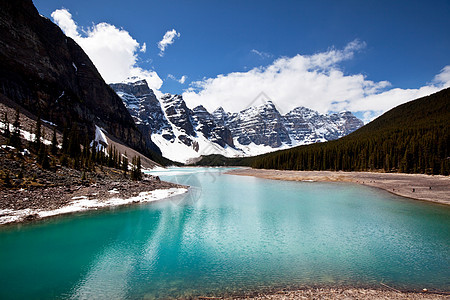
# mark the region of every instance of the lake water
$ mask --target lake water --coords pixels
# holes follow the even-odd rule
[[[316,285],[380,287],[380,282],[402,289],[450,290],[450,211],[448,207],[401,198],[380,190],[353,184],[304,182],[285,182],[222,174],[224,169],[176,168],[158,172],[162,179],[194,186],[189,195],[151,204],[66,216],[30,224],[0,228],[0,299],[98,298],[109,299],[159,298],[206,295],[231,294],[288,287],[292,288]]]

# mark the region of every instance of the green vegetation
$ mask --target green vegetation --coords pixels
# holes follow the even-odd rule
[[[22,150],[22,146],[20,134],[20,130],[21,126],[19,116],[19,111],[17,108],[16,113],[15,120],[13,124],[13,131],[11,134],[8,132],[4,134],[10,134],[8,141],[8,145],[12,146],[20,150],[21,148]]]
[[[445,89],[435,94],[406,103],[393,109],[351,134],[338,140],[298,147],[254,157],[249,165],[255,168],[259,168],[291,170],[329,170],[360,171],[375,171],[436,174],[449,175],[450,171],[450,89]]]
[[[140,156],[134,156],[132,160],[132,167],[130,175],[130,178],[133,180],[142,180],[141,163]]]
[[[245,157],[229,158],[222,155],[214,154],[210,154],[212,155],[202,156],[201,160],[192,165],[199,166],[248,166],[252,163],[253,157]]]
[[[81,171],[85,178],[87,171],[95,171],[95,167],[101,167],[106,166],[110,168],[119,170],[127,178],[128,165],[129,163],[127,156],[123,155],[113,146],[106,149],[95,142],[90,145],[89,141],[76,124],[69,127],[65,126],[61,146],[58,143],[55,127],[53,130],[51,145],[47,145],[42,141],[46,135],[42,127],[42,122],[39,116],[36,122],[35,128],[31,128],[30,132],[34,132],[34,138],[30,142],[28,152],[40,168],[54,171],[61,166],[69,167]],[[20,125],[19,112],[17,109],[15,121],[12,125],[12,134],[9,128],[10,126],[6,113],[3,117],[3,120],[6,125],[2,132],[7,144],[18,150],[10,153],[12,159],[20,159],[23,155],[18,151],[22,150],[22,141],[20,135]],[[134,157],[132,161],[132,170],[129,175],[132,180],[141,180],[142,178],[140,157]],[[10,185],[10,178],[8,173],[2,176],[5,187]],[[17,157],[13,157],[15,152]],[[79,141],[84,140],[83,144]]]

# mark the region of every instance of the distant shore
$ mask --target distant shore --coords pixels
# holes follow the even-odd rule
[[[294,181],[309,181],[332,182],[350,182],[383,189],[393,194],[418,200],[433,202],[446,205],[450,205],[450,177],[439,175],[409,174],[397,173],[354,172],[330,171],[293,171],[242,168],[228,171],[227,174],[245,176],[251,176],[268,179]]]

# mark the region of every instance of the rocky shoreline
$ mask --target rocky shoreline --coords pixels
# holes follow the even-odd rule
[[[82,211],[148,202],[159,200],[183,194],[188,191],[187,187],[170,183],[147,177],[143,181],[137,182],[127,180],[117,181],[109,180],[100,184],[81,185],[12,189],[0,191],[0,225],[23,222],[28,222],[64,214],[76,213]]]
[[[343,288],[331,288],[310,288],[287,291],[282,290],[277,292],[265,294],[260,294],[251,296],[227,298],[200,297],[200,299],[252,299],[256,300],[269,299],[329,299],[377,299],[411,299],[415,300],[422,299],[450,299],[450,295],[447,293],[438,293],[425,291],[419,292],[405,292],[387,289]]]
[[[295,181],[315,181],[338,182],[350,182],[378,188],[382,189],[394,194],[405,197],[418,200],[432,202],[446,205],[450,205],[450,176],[417,174],[389,173],[364,172],[322,171],[298,171],[263,169],[241,168],[228,171],[227,174],[245,176],[251,176],[268,179]]]
[[[162,181],[157,177],[144,174],[143,180],[137,181],[131,180],[128,172],[127,174],[122,170],[100,165],[94,165],[88,170],[78,170],[55,163],[53,167],[45,169],[38,165],[34,155],[22,153],[13,147],[2,145],[0,149],[0,200],[0,226],[6,224],[33,221],[58,215],[128,204],[153,201],[182,194],[187,191],[187,187],[180,185]]]

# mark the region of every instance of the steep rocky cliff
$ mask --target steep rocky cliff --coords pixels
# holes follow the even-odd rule
[[[139,131],[125,106],[120,98],[104,81],[88,56],[71,38],[65,36],[61,29],[45,17],[39,15],[31,0],[17,0],[13,1],[0,1],[0,93],[19,104],[33,113],[62,127],[76,122],[79,128],[92,139],[94,135],[94,123],[129,145],[148,154],[147,148],[158,149],[149,138],[145,139]]]

